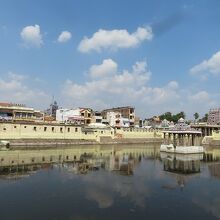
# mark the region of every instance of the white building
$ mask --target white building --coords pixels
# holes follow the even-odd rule
[[[84,118],[81,114],[81,109],[79,108],[75,109],[58,109],[56,112],[56,121],[62,123],[67,123],[80,124],[84,124]]]
[[[124,107],[119,107],[108,109],[103,110],[102,113],[103,119],[106,120],[107,118],[107,113],[110,112],[120,113],[122,117],[126,119],[128,118],[129,120],[129,126],[134,126],[135,124],[135,119],[136,117],[135,112],[135,108],[130,106],[126,106]],[[139,122],[138,123],[139,125]]]
[[[119,112],[107,112],[107,120],[110,126],[115,127],[121,128],[122,127],[129,127],[130,125],[130,120],[127,118],[122,117],[122,114]]]

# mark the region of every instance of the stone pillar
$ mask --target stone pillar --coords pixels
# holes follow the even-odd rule
[[[198,135],[196,134],[195,133],[194,144],[196,147],[197,145],[198,139]]]
[[[194,146],[194,134],[192,134],[192,146]]]
[[[177,134],[177,146],[180,146],[180,134]]]
[[[205,128],[203,126],[201,130],[202,130],[202,135],[205,136]]]
[[[168,136],[168,144],[172,143],[171,142],[171,133],[169,133]]]

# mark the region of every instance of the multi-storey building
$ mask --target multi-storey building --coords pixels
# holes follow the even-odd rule
[[[91,123],[92,117],[92,109],[86,108],[77,108],[75,109],[58,109],[56,112],[56,121],[60,123],[69,123],[81,125],[84,124],[86,125]]]
[[[5,103],[0,103],[0,121],[15,121],[13,122],[20,121],[25,121],[29,122],[42,121],[44,120],[44,115],[42,112],[34,110],[34,108],[26,107],[26,106],[21,104]]]
[[[85,125],[86,125],[90,124],[92,120],[93,110],[90,108],[80,108],[80,113],[83,118],[84,116],[84,121]]]
[[[94,111],[92,115],[92,118],[91,123],[102,123],[103,122],[101,112],[97,111]]]
[[[128,127],[130,126],[130,122],[128,118],[123,118],[121,113],[119,112],[107,112],[106,121],[107,119],[108,124],[112,127],[119,128],[124,127]]]
[[[208,116],[208,122],[207,120],[208,124],[220,124],[220,108],[216,109],[210,109]]]
[[[129,120],[129,124],[130,126],[134,126],[135,118],[135,108],[130,106],[126,106],[124,107],[120,107],[108,109],[106,109],[102,111],[102,115],[103,119],[107,119],[107,113],[109,112],[113,112],[120,113],[122,118],[127,119]]]

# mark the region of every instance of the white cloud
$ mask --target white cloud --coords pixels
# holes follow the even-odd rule
[[[111,74],[105,74],[106,72],[99,74],[97,78],[93,78],[83,84],[79,84],[70,80],[67,80],[64,86],[63,94],[64,100],[66,97],[66,103],[73,103],[77,106],[90,106],[95,109],[100,109],[116,106],[129,105],[133,105],[137,108],[140,115],[153,114],[170,109],[175,109],[180,106],[175,102],[179,100],[179,91],[178,83],[174,81],[169,82],[168,84],[162,87],[152,87],[148,85],[151,76],[151,72],[148,69],[146,61],[141,61],[134,64],[131,71],[126,70],[114,72],[118,68],[114,68]]]
[[[220,94],[218,93],[211,93],[207,91],[203,90],[197,91],[193,91],[187,90],[189,91],[184,91],[181,95],[183,99],[184,104],[185,108],[184,106],[185,111],[187,111],[189,117],[193,118],[193,114],[197,111],[200,115],[201,116],[208,112],[210,108],[214,108],[219,107],[220,103],[219,101],[220,99]]]
[[[40,26],[36,24],[37,25],[31,26],[27,26],[23,28],[20,34],[21,37],[25,46],[29,48],[30,47],[37,47],[39,48],[43,44],[42,35],[40,31]]]
[[[94,51],[101,52],[102,49],[105,49],[116,50],[120,48],[129,48],[138,46],[139,44],[145,40],[151,40],[153,37],[153,33],[151,27],[147,26],[149,27],[138,27],[136,31],[135,32],[130,34],[127,30],[123,29],[119,30],[115,29],[116,30],[108,30],[100,29],[96,32],[95,32],[91,38],[85,37],[84,38],[80,43],[78,47],[78,50],[83,53],[88,53],[86,52]]]
[[[208,92],[206,91],[201,91],[197,92],[197,93],[190,96],[189,95],[189,100],[194,102],[194,104],[197,102],[206,103],[204,102],[210,101],[210,96]]]
[[[57,41],[61,43],[64,43],[70,40],[72,36],[72,34],[68,31],[65,31],[61,32],[61,33],[58,38]]]
[[[210,91],[190,89],[189,88],[183,89],[180,86],[176,81],[171,80],[160,86],[152,86],[150,82],[151,76],[151,72],[148,67],[146,61],[140,61],[135,63],[130,70],[119,70],[119,65],[111,59],[104,60],[100,65],[93,65],[88,71],[91,77],[85,83],[78,83],[68,79],[63,86],[62,100],[64,105],[68,107],[73,107],[67,105],[74,102],[74,106],[88,106],[97,110],[101,110],[106,108],[129,105],[135,106],[137,114],[142,117],[148,117],[170,111],[174,113],[182,111],[186,111],[187,118],[192,119],[195,112],[199,112],[201,116],[209,111],[210,108],[219,107],[220,93],[208,93]]]
[[[199,64],[197,65],[196,65],[190,69],[190,73],[193,75],[201,76],[201,78],[205,80],[210,75],[211,75],[215,76],[220,75],[220,51],[216,53],[213,56],[207,60],[205,60]]]
[[[9,71],[8,76],[12,81],[19,81],[17,82],[24,80],[26,77],[27,79],[27,76],[19,74],[16,74],[12,72],[10,72]]]
[[[111,59],[106,59],[104,60],[103,60],[102,64],[98,65],[94,65],[90,67],[89,73],[92,78],[97,78],[106,76],[110,76],[116,74],[117,72],[117,63]]]
[[[168,84],[168,88],[176,90],[174,89],[178,89],[178,86],[179,88],[178,82],[174,81],[170,81]]]
[[[0,76],[0,100],[2,101],[9,102],[26,104],[31,106],[42,107],[45,103],[45,105],[49,103],[49,98],[47,94],[42,91],[38,89],[32,88],[30,85],[29,87],[26,81],[27,77],[26,76],[17,74],[11,72],[9,73],[8,73],[6,78],[1,78]]]

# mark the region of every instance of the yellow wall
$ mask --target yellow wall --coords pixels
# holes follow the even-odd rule
[[[87,132],[87,133],[82,132],[81,127],[77,126],[59,125],[44,125],[28,124],[6,123],[0,123],[0,139],[77,139],[94,140],[98,140],[100,136],[113,136],[113,131],[111,134],[111,130],[101,129],[96,129],[96,132],[94,133]],[[53,128],[54,130],[51,129]]]
[[[211,137],[214,139],[212,140],[220,140],[220,132],[215,132],[214,130]]]
[[[118,136],[118,138],[163,138],[163,134],[161,132],[151,131],[150,131],[146,129],[136,128],[132,129],[128,128],[123,128],[125,129],[117,129],[116,132],[116,136]]]
[[[68,125],[51,124],[47,125],[39,124],[30,124],[8,123],[0,123],[0,139],[40,139],[76,139],[93,140],[100,141],[100,137],[123,138],[161,138],[163,137],[161,132],[151,131],[144,129],[118,129],[114,131],[113,129],[93,129],[94,132],[83,132],[80,126]]]

